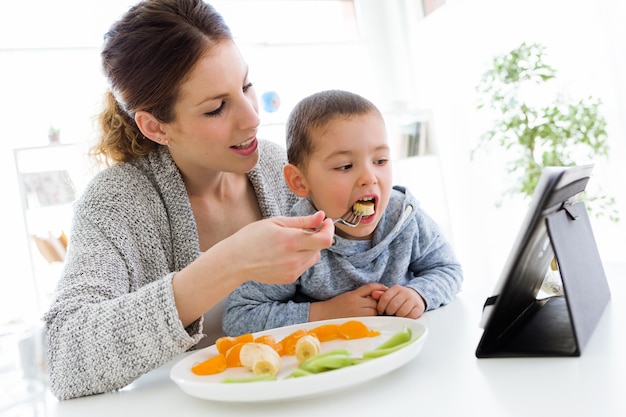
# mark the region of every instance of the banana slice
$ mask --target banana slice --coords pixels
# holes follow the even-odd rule
[[[277,375],[280,369],[280,361],[276,361],[272,358],[268,358],[266,359],[257,359],[254,363],[252,369],[254,375],[259,375],[268,374],[273,376]]]
[[[374,202],[372,201],[359,201],[353,204],[352,210],[354,214],[362,216],[368,216],[374,214]]]
[[[305,335],[298,339],[295,349],[297,359],[299,363],[319,354],[321,349],[321,344],[319,340],[316,336],[312,335]]]
[[[281,360],[279,355],[273,348],[266,344],[260,343],[247,343],[241,348],[240,355],[240,360],[243,366],[254,373],[255,375],[268,374],[275,376],[279,372],[281,365]]]

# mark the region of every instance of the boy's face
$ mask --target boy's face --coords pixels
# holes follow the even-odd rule
[[[336,231],[339,236],[349,238],[366,239],[371,236],[387,206],[392,186],[392,173],[389,148],[384,120],[376,113],[370,113],[336,118],[326,125],[311,132],[313,144],[313,152],[306,167],[306,172],[302,173],[304,185],[308,188],[308,194],[316,208],[325,212],[326,216],[335,219],[345,214],[358,201],[365,199],[373,199],[375,212],[371,216],[363,217],[359,226],[354,228],[336,223]]]

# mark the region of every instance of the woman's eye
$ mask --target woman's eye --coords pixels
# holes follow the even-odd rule
[[[205,115],[210,117],[214,116],[218,116],[222,111],[224,106],[224,102],[222,102],[218,108],[212,111],[204,113]]]
[[[245,94],[252,86],[253,88],[253,83],[250,82],[243,86],[243,89],[242,89]]]

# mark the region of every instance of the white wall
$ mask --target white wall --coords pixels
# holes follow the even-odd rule
[[[625,178],[626,64],[625,2],[616,0],[452,0],[420,22],[415,0],[357,0],[361,20],[374,28],[364,36],[365,42],[355,41],[348,45],[311,45],[277,44],[265,51],[243,43],[245,56],[258,76],[258,91],[280,89],[284,103],[283,112],[262,115],[266,122],[279,121],[294,102],[304,95],[324,88],[347,88],[370,97],[384,109],[427,109],[432,115],[432,132],[439,154],[445,194],[441,198],[451,211],[449,216],[436,212],[433,217],[446,219],[469,280],[483,280],[488,284],[496,279],[525,210],[524,203],[511,204],[502,211],[493,206],[506,180],[497,156],[485,155],[472,162],[468,157],[486,123],[474,107],[474,88],[493,55],[505,52],[525,41],[540,41],[549,48],[550,63],[558,69],[563,85],[574,95],[591,94],[604,98],[612,149],[611,160],[597,167],[598,177],[621,202],[623,221],[618,225],[597,222],[594,226],[602,257],[608,260],[623,259],[626,252],[626,189],[617,179]],[[0,16],[0,123],[3,138],[0,142],[0,172],[5,203],[0,225],[3,235],[0,244],[3,273],[0,279],[0,322],[14,312],[7,305],[19,295],[32,291],[28,256],[11,149],[45,144],[50,123],[61,127],[62,141],[87,141],[93,137],[92,120],[98,111],[105,84],[100,72],[99,44],[109,25],[135,1],[34,0],[6,3]],[[276,23],[266,18],[236,24],[233,20],[246,11],[231,7],[223,13],[235,31],[252,24],[252,32],[270,38],[276,35]],[[431,180],[422,175],[413,177],[415,190],[433,188]],[[264,130],[282,138],[281,126]],[[31,312],[29,306],[19,302],[20,314]],[[402,26],[410,33],[403,38],[397,31]],[[217,7],[228,4],[228,0],[215,1]],[[288,1],[275,2],[287,8]],[[402,25],[395,24],[402,17]]]
[[[15,317],[31,321],[40,316],[33,298],[33,282],[13,157],[13,148],[45,146],[50,125],[61,128],[61,143],[87,142],[95,137],[94,120],[99,111],[106,84],[100,69],[100,49],[102,37],[112,23],[136,1],[132,0],[35,0],[4,4],[0,18],[0,119],[3,139],[0,143],[0,165],[5,203],[0,222],[3,237],[0,241],[3,272],[0,276],[0,287],[11,290],[0,291],[0,324]],[[223,14],[251,68],[251,77],[259,94],[273,89],[280,94],[282,105],[277,113],[261,113],[264,125],[258,135],[283,144],[284,131],[281,124],[289,110],[301,97],[322,89],[339,88],[352,90],[374,99],[377,92],[373,78],[369,54],[360,40],[355,18],[343,2],[298,1],[216,0],[211,3]]]
[[[415,26],[412,34],[418,107],[433,108],[437,144],[441,155],[457,248],[468,273],[468,279],[494,281],[497,277],[525,212],[525,202],[510,201],[499,211],[493,205],[506,185],[505,172],[497,153],[481,155],[471,162],[468,154],[477,144],[480,133],[489,127],[488,121],[475,110],[476,98],[474,89],[493,56],[507,52],[523,42],[540,42],[548,48],[548,63],[557,69],[562,89],[578,99],[590,94],[605,101],[602,109],[608,121],[609,142],[612,150],[609,161],[598,161],[592,181],[600,181],[605,191],[619,199],[622,220],[619,224],[592,219],[600,254],[607,261],[626,260],[626,187],[622,186],[626,171],[625,141],[626,105],[626,11],[625,2],[618,0],[601,0],[593,2],[578,0],[451,0],[446,4]]]

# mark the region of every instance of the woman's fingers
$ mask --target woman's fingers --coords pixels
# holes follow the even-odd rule
[[[277,222],[277,223],[285,227],[288,227],[302,229],[313,229],[321,225],[325,217],[324,211],[319,211],[309,216],[283,217],[276,217],[272,219]]]
[[[331,219],[326,219],[324,212],[320,211],[310,216],[288,217],[277,217],[272,219],[279,225],[286,228],[290,228],[297,232],[296,250],[311,250],[318,251],[327,248],[332,245],[334,233],[334,225]],[[302,233],[302,231],[310,231],[316,229],[316,233]]]

